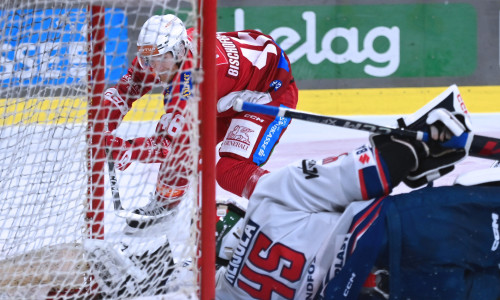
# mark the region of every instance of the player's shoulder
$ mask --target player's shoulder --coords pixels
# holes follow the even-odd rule
[[[190,42],[192,42],[195,34],[196,32],[196,28],[192,27],[186,29],[186,33]]]
[[[242,30],[227,32],[217,32],[218,35],[240,38],[245,35],[255,37],[253,38],[260,36],[264,36],[269,38],[272,39],[270,36],[259,31],[251,29],[244,29],[246,30]]]

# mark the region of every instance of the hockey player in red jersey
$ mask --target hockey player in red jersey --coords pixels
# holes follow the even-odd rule
[[[152,16],[143,26],[138,38],[138,54],[128,71],[116,86],[108,89],[104,96],[105,109],[109,118],[108,125],[109,133],[116,129],[135,101],[152,89],[154,85],[163,84],[165,113],[160,119],[154,136],[137,138],[127,141],[109,134],[106,139],[119,170],[124,170],[133,161],[161,164],[154,197],[147,206],[134,210],[137,214],[153,218],[161,217],[171,208],[175,207],[186,192],[189,183],[182,174],[187,171],[180,167],[172,169],[175,160],[183,160],[189,154],[183,146],[189,138],[185,133],[188,126],[184,121],[186,102],[190,99],[195,78],[193,71],[194,65],[192,41],[193,29],[186,30],[181,20],[174,15]],[[216,173],[217,181],[221,187],[239,196],[248,197],[252,192],[259,176],[268,172],[260,167],[266,163],[273,149],[291,121],[285,118],[274,118],[265,115],[233,111],[232,106],[235,99],[240,98],[250,102],[295,108],[298,100],[298,91],[292,75],[290,63],[285,53],[270,37],[257,31],[248,30],[236,32],[218,33],[216,46],[217,90],[217,143],[221,143]],[[236,174],[245,180],[235,180]]]

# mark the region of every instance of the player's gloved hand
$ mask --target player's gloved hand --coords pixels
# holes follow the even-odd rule
[[[104,94],[104,101],[103,106],[105,111],[104,112],[107,122],[107,130],[112,131],[116,129],[120,124],[125,115],[127,114],[130,109],[127,103],[119,94],[115,88],[108,88]]]
[[[410,172],[417,170],[420,162],[429,155],[429,148],[425,143],[415,140],[397,138],[391,135],[374,134],[370,136],[370,142],[382,159],[383,164],[386,168],[385,172],[389,178],[389,183],[391,189],[399,184],[402,180],[406,178]]]
[[[162,137],[153,138],[155,137],[146,138],[142,137],[129,140],[123,140],[123,139],[112,135],[108,132],[105,137],[106,146],[111,152],[112,158],[117,162],[116,166],[118,170],[122,171],[128,168],[133,161],[140,161],[146,163],[161,163],[167,156],[171,149],[169,140]]]
[[[411,171],[403,181],[408,186],[414,188],[424,185],[452,171],[455,164],[465,158],[468,154],[472,137],[470,121],[461,113],[452,113],[443,108],[438,108],[430,111],[427,117],[426,122],[430,139],[426,144],[429,148],[429,152],[428,156],[420,160],[417,168]],[[456,137],[463,137],[458,144],[452,147],[446,146],[446,142],[450,141],[450,139],[456,139]],[[410,125],[407,129],[416,130],[423,130],[420,128],[414,128]]]

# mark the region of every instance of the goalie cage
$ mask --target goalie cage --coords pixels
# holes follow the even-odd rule
[[[0,3],[1,85],[0,100],[0,299],[69,299],[130,298],[167,295],[169,299],[213,299],[215,283],[215,100],[215,1],[192,0],[160,1],[105,0],[99,1],[41,0],[13,0]],[[130,231],[125,221],[114,213],[109,179],[105,174],[106,161],[102,141],[105,120],[100,110],[101,98],[105,89],[114,85],[126,72],[136,52],[136,40],[142,24],[153,14],[173,13],[180,17],[188,27],[197,27],[198,34],[194,37],[195,65],[203,68],[205,81],[193,87],[193,99],[187,107],[186,116],[190,129],[189,159],[181,162],[192,172],[187,175],[191,188],[174,214],[162,222],[141,230]],[[155,188],[158,165],[134,163],[126,171],[117,173],[121,200],[126,210],[144,205]],[[149,94],[138,100],[118,129],[117,134],[124,138],[149,136],[163,112],[162,87],[158,86]],[[180,163],[173,156],[170,161]],[[198,117],[199,110],[203,111],[202,117]],[[202,94],[205,101],[198,101]]]

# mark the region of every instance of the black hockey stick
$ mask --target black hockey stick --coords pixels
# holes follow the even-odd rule
[[[282,107],[275,107],[245,102],[239,98],[233,105],[234,110],[239,111],[246,111],[265,114],[275,116],[291,118],[340,127],[382,134],[389,134],[401,137],[414,139],[426,142],[429,138],[428,132],[406,130],[388,127],[352,120],[300,111]],[[500,139],[484,136],[474,135],[470,146],[469,153],[471,156],[489,159],[500,160]],[[468,133],[465,133],[458,137],[455,137],[444,143],[443,146],[451,148],[461,148],[465,146],[468,140]]]
[[[106,148],[106,153],[108,166],[108,170],[110,181],[110,185],[113,199],[114,211],[116,215],[123,218],[127,218],[133,215],[133,213],[127,211],[123,208],[119,192],[114,160],[109,149],[110,148]]]

